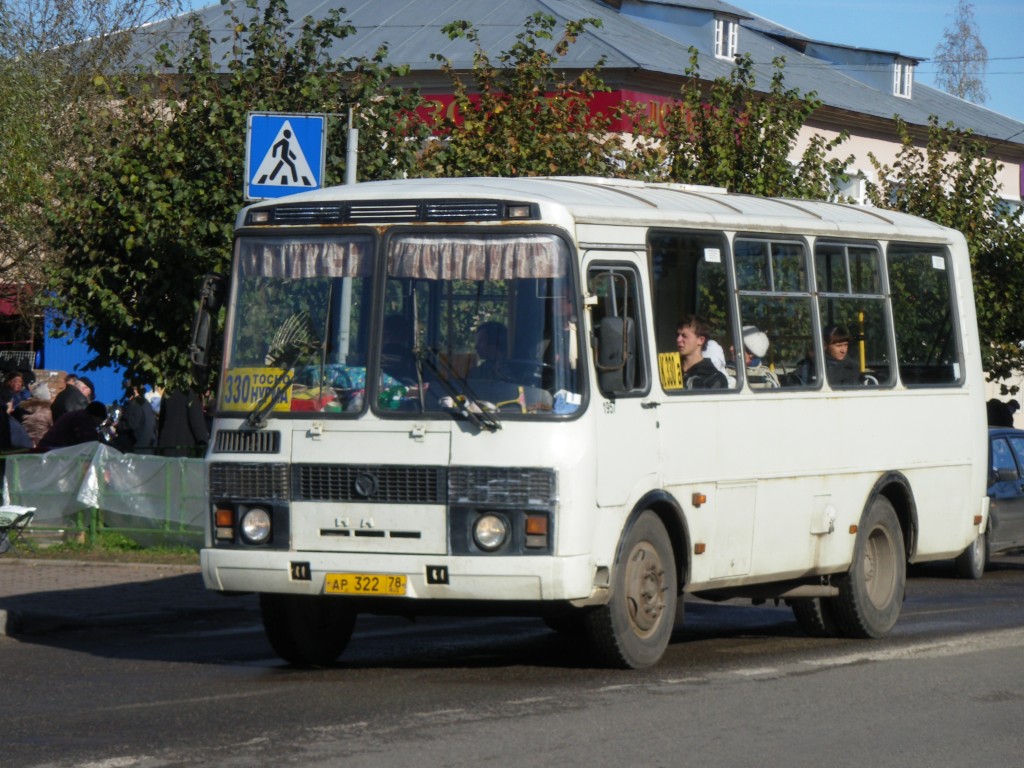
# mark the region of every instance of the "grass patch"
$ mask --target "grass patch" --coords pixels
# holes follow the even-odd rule
[[[181,565],[199,565],[198,548],[181,545],[147,547],[141,545],[121,532],[100,530],[89,540],[78,540],[70,539],[58,542],[44,544],[27,540],[30,551],[23,551],[23,556],[39,559],[58,559],[96,562],[151,563]]]

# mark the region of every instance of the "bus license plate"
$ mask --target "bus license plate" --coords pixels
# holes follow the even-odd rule
[[[329,594],[366,595],[402,596],[406,594],[407,577],[405,575],[387,574],[333,573],[327,573],[325,579],[325,592]]]

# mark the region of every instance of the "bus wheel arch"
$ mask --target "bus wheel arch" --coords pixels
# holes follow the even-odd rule
[[[835,618],[845,637],[878,638],[887,634],[899,617],[905,595],[907,560],[902,528],[893,504],[885,494],[877,494],[870,500],[858,526],[851,567],[836,583],[839,592],[832,605]]]
[[[642,512],[649,510],[658,516],[664,526],[670,541],[676,565],[676,583],[681,596],[685,586],[690,580],[691,561],[689,556],[691,539],[685,515],[673,496],[663,491],[653,491],[643,496],[634,506],[627,527],[632,524]],[[620,539],[616,560],[621,554],[622,539]]]
[[[608,602],[587,612],[584,618],[585,631],[597,661],[607,666],[636,669],[651,666],[661,658],[673,632],[680,594],[675,545],[661,515],[651,508],[641,508],[630,517],[621,535],[613,568]]]
[[[919,525],[916,504],[910,483],[901,472],[891,471],[881,476],[876,482],[868,496],[862,517],[867,514],[876,498],[881,495],[891,504],[900,526],[905,547],[906,558],[908,562],[913,562],[918,540]]]

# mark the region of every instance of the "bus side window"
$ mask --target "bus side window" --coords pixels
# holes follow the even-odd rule
[[[882,269],[879,249],[872,244],[837,243],[818,241],[815,248],[815,275],[819,296],[820,328],[835,339],[848,338],[846,355],[840,360],[826,358],[826,371],[829,384],[832,388],[891,385],[896,379],[891,360],[889,325],[881,279]]]
[[[591,310],[595,364],[600,388],[605,395],[642,394],[649,388],[642,334],[643,323],[640,308],[637,273],[631,268],[601,266],[592,268],[588,277],[588,293],[599,300]]]
[[[759,365],[766,370],[759,372],[761,378],[770,382],[769,387],[749,376],[751,389],[759,392],[776,390],[775,381],[782,387],[820,387],[820,366],[814,333],[812,297],[809,286],[806,250],[802,242],[780,241],[770,239],[738,238],[733,246],[742,325],[764,335],[762,339],[763,354],[758,356]]]
[[[907,387],[924,387],[962,383],[963,377],[956,312],[953,303],[953,276],[949,256],[943,248],[932,245],[890,244],[887,255],[889,286],[891,297],[900,378]]]
[[[648,240],[648,256],[652,287],[652,312],[660,382],[663,389],[670,394],[721,392],[721,389],[685,389],[681,361],[676,341],[677,326],[681,319],[693,315],[700,317],[710,328],[710,338],[702,356],[712,360],[729,380],[729,387],[735,389],[739,380],[728,370],[727,361],[739,330],[731,311],[726,263],[729,245],[722,233],[669,230],[651,231]]]

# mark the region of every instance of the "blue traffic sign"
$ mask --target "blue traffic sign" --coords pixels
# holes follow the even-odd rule
[[[326,151],[326,115],[249,113],[246,148],[246,174],[245,199],[252,200],[279,197],[320,188],[323,182]]]

